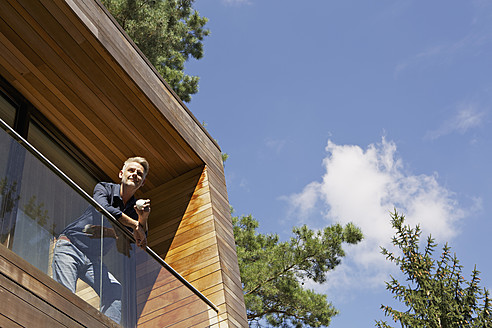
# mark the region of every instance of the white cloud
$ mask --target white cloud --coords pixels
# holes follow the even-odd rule
[[[326,170],[320,182],[311,182],[299,193],[285,197],[290,203],[292,213],[298,216],[302,222],[317,228],[329,224],[338,222],[343,224],[353,222],[362,229],[365,239],[359,244],[348,248],[347,256],[336,270],[330,274],[327,284],[317,287],[318,291],[354,289],[376,285],[381,286],[395,267],[380,254],[380,246],[391,248],[390,240],[394,232],[390,224],[390,213],[395,208],[406,216],[406,222],[413,226],[419,223],[423,230],[423,241],[429,233],[441,241],[448,240],[457,234],[456,224],[466,215],[466,211],[460,208],[452,192],[439,185],[436,174],[430,175],[413,175],[405,171],[402,160],[397,157],[397,148],[395,143],[383,139],[381,143],[369,145],[365,150],[355,145],[338,145],[329,140],[326,149],[328,154],[323,163]],[[319,213],[323,213],[321,221]]]
[[[320,195],[320,188],[321,184],[317,182],[312,182],[305,187],[301,193],[286,197],[280,197],[280,199],[288,201],[292,207],[297,213],[299,221],[303,222],[307,218],[308,218],[316,204]]]
[[[475,128],[481,125],[485,116],[485,112],[478,110],[475,105],[468,104],[462,106],[459,110],[454,116],[447,120],[439,127],[435,130],[431,131],[427,133],[426,138],[433,140],[443,136],[457,132],[457,133],[462,134],[466,133],[469,129]]]

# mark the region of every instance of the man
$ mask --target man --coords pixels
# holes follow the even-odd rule
[[[75,293],[76,284],[78,277],[92,287],[101,298],[101,312],[119,324],[121,320],[121,285],[118,281],[101,262],[101,254],[109,248],[105,246],[101,249],[101,237],[116,238],[119,245],[129,246],[119,230],[104,222],[110,222],[103,218],[94,207],[90,206],[81,217],[66,227],[59,236],[55,246],[52,265],[53,271],[53,278]],[[133,157],[126,160],[121,171],[119,172],[120,184],[101,182],[95,186],[93,198],[116,219],[133,233],[137,246],[145,248],[147,244],[147,222],[150,212],[150,200],[145,200],[143,207],[137,208],[134,194],[144,184],[149,168],[147,160],[141,157]],[[119,251],[129,255],[128,250],[119,247]],[[104,291],[101,296],[101,286]]]

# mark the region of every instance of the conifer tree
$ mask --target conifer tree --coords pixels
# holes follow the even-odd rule
[[[442,247],[442,252],[438,259],[432,258],[437,246],[433,238],[429,236],[424,248],[420,249],[420,240],[421,230],[419,226],[412,228],[404,224],[404,216],[399,214],[395,211],[392,215],[392,225],[396,232],[391,243],[399,249],[398,254],[382,247],[382,252],[388,260],[396,264],[406,277],[406,283],[402,283],[392,276],[391,281],[386,283],[386,288],[393,294],[395,299],[403,303],[405,310],[398,310],[389,306],[382,305],[381,308],[387,316],[400,323],[401,327],[422,328],[446,327],[451,328],[492,328],[491,303],[488,289],[478,287],[480,282],[479,272],[476,268],[472,271],[470,280],[466,280],[462,272],[463,268],[455,254],[451,255],[451,248],[446,244]],[[386,328],[391,327],[386,321],[376,321],[376,327]]]
[[[243,286],[248,319],[251,327],[260,326],[260,322],[265,322],[274,327],[315,327],[328,326],[332,317],[339,312],[327,301],[327,296],[303,287],[305,281],[309,279],[317,283],[322,283],[326,281],[327,273],[341,263],[341,258],[345,255],[342,244],[357,244],[363,237],[360,229],[352,224],[344,226],[337,224],[330,226],[318,231],[314,231],[305,226],[293,228],[293,235],[289,241],[281,242],[277,234],[262,234],[257,232],[258,222],[250,215],[239,218],[234,216],[233,223],[239,264]]]
[[[182,100],[188,103],[191,99],[191,95],[197,93],[199,77],[185,74],[184,69],[184,63],[191,58],[200,59],[203,55],[203,38],[209,34],[209,30],[204,28],[208,18],[201,17],[197,11],[192,8],[194,0],[101,0],[105,6],[135,43]]]

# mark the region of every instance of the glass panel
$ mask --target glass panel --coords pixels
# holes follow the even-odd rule
[[[18,161],[24,156],[24,161],[15,166],[18,171],[15,181],[21,181],[20,185],[16,225],[12,243],[12,250],[46,273],[50,274],[49,250],[53,247],[54,238],[58,236],[66,226],[80,216],[89,205],[85,200],[33,156],[22,149],[24,154],[19,156]],[[51,244],[46,242],[51,240]]]
[[[129,237],[115,224],[90,205],[89,201],[79,194],[1,128],[0,133],[0,147],[3,155],[0,160],[0,242],[41,270],[71,290],[110,318],[126,327],[152,327],[168,325],[206,327],[218,323],[217,314],[200,295],[183,280],[179,278],[146,251],[136,247]]]
[[[216,312],[194,292],[168,270],[159,265],[149,254],[138,249],[136,252],[137,272],[136,287],[137,285],[137,322],[139,327],[161,327],[165,326],[178,327],[214,327],[218,322],[218,317]]]
[[[63,243],[59,236],[67,226],[81,216],[85,209],[90,207],[89,203],[63,181],[2,129],[0,133],[0,143],[3,155],[0,159],[0,188],[1,192],[0,223],[0,241],[6,246],[45,273],[53,277],[52,261],[55,248],[55,244],[59,245]],[[91,242],[97,245],[102,245],[98,238],[92,238]],[[96,219],[101,223],[101,215],[96,211],[97,215]],[[67,281],[63,281],[68,288],[74,290]]]
[[[122,233],[116,230],[117,238],[104,238],[104,250],[103,265],[117,281],[112,284],[106,284],[102,286],[103,294],[108,303],[119,295],[121,300],[121,324],[125,327],[159,327],[176,325],[180,327],[209,327],[218,322],[217,313],[192,290],[157,261],[148,253],[135,245]]]
[[[28,136],[27,138],[30,143],[60,169],[68,174],[70,178],[76,182],[80,187],[88,193],[91,194],[95,185],[98,181],[84,169],[84,167],[72,157],[60,146],[46,134],[43,128],[36,123],[31,121],[29,125]]]
[[[22,257],[30,263],[68,288],[78,294],[99,309],[100,305],[97,294],[93,292],[91,296],[76,286],[82,284],[76,276],[71,280],[67,274],[71,261],[76,260],[71,243],[66,240],[75,235],[74,230],[79,227],[75,223],[80,222],[79,218],[83,218],[95,226],[101,226],[102,215],[97,211],[82,197],[2,129],[0,129],[0,147],[3,155],[0,159],[0,242]],[[82,223],[79,233],[79,245],[85,243],[90,250],[87,254],[100,255],[101,244],[100,235],[95,234],[91,235],[83,230],[86,225]],[[94,270],[100,272],[96,262]],[[95,294],[96,300],[91,302],[89,296],[93,299]]]
[[[114,233],[114,238],[105,238],[103,242],[104,255],[103,256],[103,270],[110,272],[110,279],[114,279],[102,285],[102,289],[104,297],[102,303],[113,310],[121,318],[121,322],[113,318],[114,321],[118,322],[125,327],[136,327],[136,314],[135,295],[136,291],[135,280],[135,244],[117,227],[113,225]],[[104,218],[105,226],[111,226],[110,220]]]
[[[15,228],[15,222],[20,194],[20,173],[17,167],[18,160],[24,161],[23,159],[25,152],[21,146],[10,138],[6,133],[2,131],[2,138],[0,138],[0,145],[2,148],[4,156],[0,157],[0,196],[1,200],[0,207],[0,242],[5,246],[10,247],[12,243],[12,233]]]

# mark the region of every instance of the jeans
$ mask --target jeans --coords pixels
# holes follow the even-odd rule
[[[54,250],[52,266],[53,272],[53,278],[74,293],[75,293],[77,279],[79,278],[93,288],[100,298],[101,302],[101,306],[100,311],[115,322],[119,324],[121,320],[121,301],[122,289],[121,285],[111,273],[107,269],[104,264],[101,271],[101,262],[99,258],[89,258],[70,242],[65,240],[58,240]],[[101,291],[101,284],[102,286],[102,294]]]

